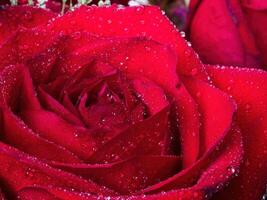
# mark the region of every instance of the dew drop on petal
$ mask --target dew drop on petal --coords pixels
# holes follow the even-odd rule
[[[24,16],[25,19],[28,20],[32,19],[32,13],[29,11],[27,11]]]
[[[187,42],[187,44],[190,48],[192,45],[190,42]]]
[[[35,170],[35,169],[28,167],[25,172],[25,175],[30,178],[34,176]]]
[[[193,68],[191,71],[191,75],[194,76],[198,73],[198,69],[197,68]]]
[[[185,37],[185,32],[183,31],[180,32],[181,37],[185,38],[183,37]]]
[[[230,166],[226,169],[233,174],[236,172],[235,168],[231,166]]]

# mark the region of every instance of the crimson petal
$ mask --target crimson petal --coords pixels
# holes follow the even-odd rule
[[[220,67],[215,67],[211,66],[207,68],[215,85],[227,93],[233,96],[236,101],[238,109],[237,112],[237,122],[241,129],[243,135],[244,145],[244,161],[241,166],[240,170],[240,174],[229,186],[223,193],[221,199],[234,199],[238,200],[245,199],[256,200],[261,198],[264,193],[266,188],[267,174],[266,167],[267,169],[267,91],[267,73],[261,70]]]
[[[27,6],[9,6],[4,9],[0,9],[0,43],[1,43],[7,39],[14,32],[21,26],[28,28],[32,28],[40,25],[48,23],[49,20],[56,16],[56,14],[47,10],[39,8]]]
[[[184,78],[183,82],[198,105],[199,112],[201,113],[201,117],[200,115],[202,125],[200,128],[200,156],[206,152],[222,139],[227,133],[230,129],[232,125],[232,121],[233,115],[237,108],[235,103],[233,99],[232,99],[225,93],[202,81],[194,80]]]
[[[40,100],[46,109],[53,111],[55,113],[67,121],[73,124],[78,126],[82,126],[83,124],[83,122],[77,117],[68,110],[59,102],[51,96],[44,90],[40,87],[38,91],[38,93]]]
[[[267,16],[266,12],[267,8],[266,1],[244,1],[243,10],[247,20],[255,39],[257,45],[260,51],[264,66],[262,66],[266,71],[267,67],[266,69],[267,61],[267,52],[266,54],[267,48],[267,44],[265,39],[267,36],[267,32],[265,28],[263,28],[267,26],[266,20],[267,22]]]
[[[34,87],[28,70],[25,65],[12,65],[7,67],[0,73],[0,74],[2,81],[6,83],[1,85],[0,86],[0,90],[2,95],[1,100],[3,106],[9,106],[13,108],[14,110],[19,111],[25,109],[39,109],[40,105],[35,93]],[[20,101],[17,100],[20,99]]]
[[[149,109],[150,114],[153,115],[158,112],[169,104],[169,103],[166,96],[161,88],[154,83],[148,80],[139,78],[140,79],[133,80],[133,87],[138,94],[138,95],[146,105]]]
[[[0,45],[0,70],[11,64],[24,63],[28,66],[32,76],[33,81],[38,83],[46,81],[49,77],[51,71],[55,63],[60,56],[63,50],[62,46],[62,42],[65,41],[65,37],[60,35],[52,35],[44,30],[35,30],[30,29],[20,28],[6,41]]]
[[[53,165],[57,167],[81,176],[87,178],[91,179],[95,181],[101,185],[105,185],[123,194],[133,193],[150,185],[161,180],[169,177],[175,173],[180,169],[180,159],[175,156],[138,156],[124,161],[115,163],[100,165],[96,165],[80,164],[82,165],[63,164],[57,163]]]
[[[112,191],[104,187],[99,186],[96,184],[88,180],[85,180],[76,176],[51,167],[46,164],[36,160],[36,158],[23,153],[1,142],[0,143],[0,159],[1,163],[0,174],[2,179],[9,185],[9,189],[16,193],[17,192],[24,187],[33,186],[34,184],[46,186],[50,186],[67,187],[75,189],[79,191],[91,192],[94,194],[114,194]]]
[[[246,20],[246,17],[243,13],[240,3],[234,0],[227,1],[223,0],[210,1],[206,0],[196,0],[191,2],[191,7],[193,8],[194,16],[191,16],[190,29],[190,40],[195,50],[199,53],[201,58],[205,63],[214,64],[232,65],[252,67],[259,67],[262,63],[260,53],[257,48],[253,34]],[[255,23],[262,27],[263,23]],[[263,43],[262,38],[259,42]],[[192,6],[198,6],[195,8]],[[214,12],[210,12],[211,9]],[[263,20],[264,18],[258,18]]]
[[[26,187],[20,190],[19,189],[18,195],[18,199],[25,200],[63,200],[60,198],[58,198],[54,195],[50,193],[44,189],[43,188],[31,187]]]
[[[87,160],[93,154],[100,142],[100,137],[99,139],[95,136],[89,131],[85,129],[81,129],[68,123],[55,114],[51,112],[43,110],[30,110],[20,113],[21,117],[29,127],[37,133],[44,138],[56,143],[66,148],[77,155],[79,157],[84,160]]]
[[[170,119],[179,119],[171,123],[178,124],[179,129],[175,129],[173,131],[176,136],[177,141],[178,130],[179,130],[180,135],[181,149],[183,157],[183,164],[184,168],[185,168],[191,165],[196,161],[199,154],[199,148],[200,142],[199,137],[199,130],[200,124],[199,113],[196,102],[194,100],[190,95],[182,83],[178,88],[170,91],[170,95],[174,97],[175,113]]]
[[[101,148],[93,154],[89,161],[89,162],[94,163],[111,162],[117,161],[122,159],[126,159],[132,156],[139,155],[148,155],[146,154],[155,155],[159,155],[163,152],[164,148],[164,143],[166,135],[168,131],[168,123],[169,107],[166,107],[158,113],[144,121],[134,124],[125,130],[108,142]]]
[[[183,170],[172,177],[166,180],[152,186],[144,190],[145,193],[155,193],[155,192],[171,190],[179,188],[183,188],[192,186],[192,188],[199,189],[209,196],[210,192],[214,193],[228,182],[238,171],[237,171],[243,157],[243,153],[242,138],[239,128],[236,126],[234,126],[221,143],[216,145],[209,151],[200,159],[190,167]]]
[[[189,47],[184,39],[180,35],[176,29],[165,16],[163,16],[159,8],[150,6],[144,7],[126,7],[121,9],[115,5],[108,7],[85,7],[83,6],[73,12],[70,12],[52,22],[50,27],[52,30],[57,32],[64,31],[71,33],[79,31],[84,31],[102,36],[137,37],[144,37],[158,42],[167,46],[169,46],[175,50],[178,56],[177,71],[182,74],[192,75],[192,70],[195,75],[201,78],[206,78],[205,70],[202,64],[191,47]]]
[[[3,126],[2,124],[3,131],[1,135],[1,141],[11,145],[25,152],[38,157],[42,159],[51,160],[61,162],[67,162],[72,163],[81,162],[75,155],[66,149],[52,142],[46,140],[35,133],[24,124],[24,122],[14,115],[10,110],[6,109],[2,109],[3,120]]]

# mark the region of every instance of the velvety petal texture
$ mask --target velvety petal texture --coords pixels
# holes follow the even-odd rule
[[[35,199],[62,200],[119,200],[138,199],[151,200],[165,200],[243,199],[257,200],[263,194],[266,181],[266,133],[266,89],[264,85],[267,74],[261,71],[219,68],[203,65],[194,51],[182,36],[157,7],[124,7],[114,5],[107,7],[81,6],[63,15],[55,14],[51,11],[34,7],[22,6],[4,6],[0,11],[1,18],[0,35],[0,198],[31,200]]]
[[[249,67],[266,69],[267,64],[266,59],[266,47],[267,49],[266,38],[267,32],[265,28],[267,19],[266,10],[266,4],[260,1],[252,0],[253,1],[239,0],[219,1],[195,0],[190,3],[190,8],[191,12],[189,16],[188,31],[188,36],[194,48],[199,54],[201,58],[205,63],[212,64],[216,64],[231,65],[243,67]]]

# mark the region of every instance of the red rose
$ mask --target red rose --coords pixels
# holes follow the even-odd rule
[[[177,199],[242,199],[257,200],[263,195],[267,181],[267,98],[266,89],[267,73],[259,70],[207,66],[203,65],[189,46],[158,8],[154,7],[82,7],[59,17],[54,13],[34,7],[20,6],[0,9],[0,106],[0,178],[1,196],[10,199],[80,199]]]
[[[190,3],[191,12],[189,28],[189,36],[194,48],[199,54],[201,58],[205,63],[214,64],[232,65],[245,67],[261,67],[267,70],[267,43],[266,39],[267,35],[267,11],[267,1],[255,0],[242,0],[238,1],[232,0],[228,1],[224,0],[217,0],[213,1],[205,0],[192,0]]]

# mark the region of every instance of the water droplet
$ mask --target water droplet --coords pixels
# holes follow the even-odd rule
[[[25,174],[27,177],[33,177],[35,172],[35,169],[29,167],[29,168],[26,169]]]
[[[25,19],[29,20],[32,19],[32,13],[29,11],[27,11],[24,16],[25,18]]]
[[[235,168],[231,166],[230,166],[226,169],[229,171],[233,174],[236,172]]]
[[[232,89],[231,86],[227,86],[229,87],[225,88],[229,91]]]
[[[194,76],[198,73],[198,69],[197,68],[193,68],[191,71],[191,75]]]
[[[185,37],[185,33],[186,32],[182,31],[180,33],[182,38],[183,37],[184,38]]]
[[[141,7],[137,7],[136,11],[138,12],[141,11]]]
[[[29,48],[29,46],[25,44],[19,47],[24,50],[30,49]]]
[[[147,46],[145,46],[145,48],[147,51],[151,51],[151,48]]]

